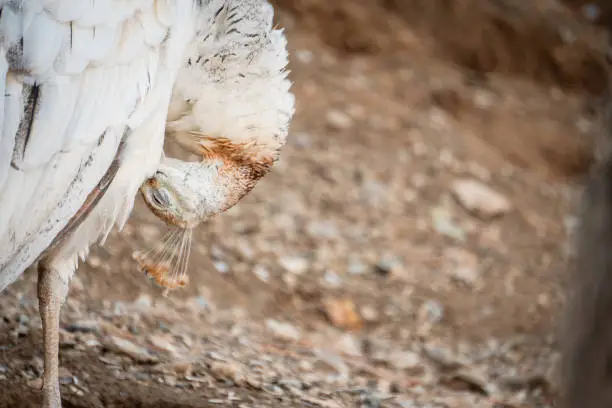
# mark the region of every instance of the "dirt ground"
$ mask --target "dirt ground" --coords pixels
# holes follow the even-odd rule
[[[287,29],[292,55],[291,67],[298,107],[290,138],[276,169],[239,205],[196,231],[187,287],[165,296],[136,270],[131,252],[156,245],[165,229],[139,201],[129,224],[94,252],[78,272],[63,310],[61,337],[62,391],[65,407],[367,407],[420,408],[429,407],[552,407],[556,396],[557,332],[566,264],[572,255],[571,234],[580,179],[588,168],[598,125],[594,99],[605,86],[604,33],[581,16],[580,1],[568,1],[575,13],[556,0],[530,2],[481,0],[277,0],[279,23]],[[0,407],[37,407],[41,399],[38,380],[42,371],[42,341],[33,273],[28,273],[0,297]]]

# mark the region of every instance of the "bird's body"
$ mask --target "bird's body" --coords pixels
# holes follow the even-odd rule
[[[271,166],[286,138],[288,125],[293,113],[293,100],[284,68],[287,62],[286,41],[281,31],[272,29],[272,7],[264,0],[0,0],[0,84],[4,93],[0,108],[0,292],[17,279],[29,265],[40,260],[39,291],[45,336],[45,406],[54,408],[60,406],[57,379],[57,331],[59,308],[80,257],[85,258],[91,244],[105,237],[114,225],[121,227],[130,213],[136,192],[148,178],[141,191],[149,207],[163,220],[185,229],[235,204]],[[202,161],[184,162],[163,156],[164,135],[174,136],[180,144],[202,155]]]

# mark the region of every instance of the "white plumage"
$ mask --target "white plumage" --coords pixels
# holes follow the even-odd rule
[[[287,62],[286,40],[281,30],[272,29],[273,8],[263,0],[0,0],[0,85],[4,98],[0,100],[0,291],[17,279],[30,264],[40,260],[39,295],[45,333],[45,406],[60,407],[57,371],[56,335],[59,307],[80,256],[84,258],[91,244],[107,235],[113,225],[122,226],[132,209],[135,194],[146,179],[143,196],[153,211],[167,222],[188,227],[235,204],[271,166],[285,140],[295,105],[285,70]],[[165,133],[174,137],[185,147],[202,154],[202,162],[188,163],[164,157],[162,149]]]

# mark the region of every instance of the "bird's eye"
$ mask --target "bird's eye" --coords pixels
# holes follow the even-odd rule
[[[170,200],[168,196],[167,191],[163,189],[153,189],[152,191],[151,198],[152,202],[157,206],[161,208],[168,207],[170,206]]]

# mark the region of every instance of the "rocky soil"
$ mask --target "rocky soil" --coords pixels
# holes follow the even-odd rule
[[[557,332],[567,260],[572,256],[571,232],[576,223],[573,213],[581,178],[592,159],[593,137],[599,130],[594,100],[606,81],[603,32],[588,21],[606,18],[588,3],[568,2],[573,11],[557,1],[394,0],[277,0],[279,23],[286,27],[292,52],[291,68],[299,107],[290,139],[277,168],[237,207],[197,229],[187,287],[166,296],[137,271],[131,252],[159,243],[165,229],[140,202],[127,228],[112,235],[105,247],[96,249],[75,277],[62,317],[61,342],[62,389],[65,407],[272,407],[371,408],[552,407],[556,396]],[[39,407],[42,343],[33,272],[28,273],[0,297],[0,407]]]

